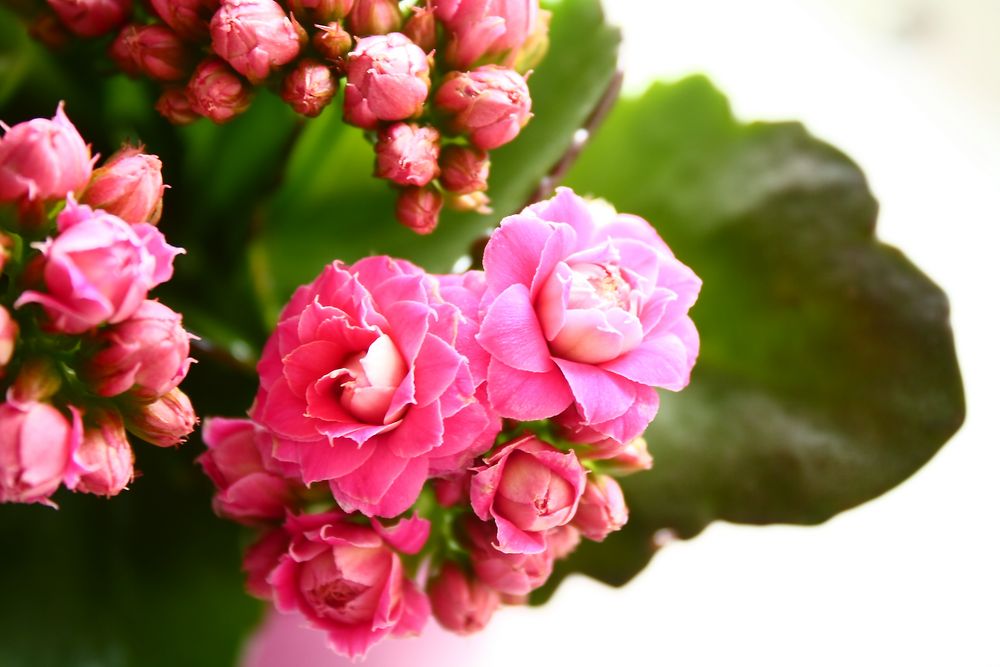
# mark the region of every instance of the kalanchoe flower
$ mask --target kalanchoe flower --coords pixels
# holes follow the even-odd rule
[[[70,420],[50,404],[34,402],[18,403],[0,403],[0,502],[39,503],[53,505],[49,498],[63,482],[70,488],[74,488],[79,480],[80,469],[74,458],[80,443],[82,430],[78,413],[73,411]]]
[[[15,348],[19,331],[19,327],[16,321],[11,316],[9,311],[0,305],[0,378],[3,374],[3,371],[12,358]]]
[[[574,516],[586,485],[586,472],[572,452],[563,452],[531,435],[525,435],[506,445],[475,469],[471,482],[471,505],[476,515],[483,521],[493,520],[497,527],[497,539],[494,547],[505,553],[540,553],[546,549],[545,534],[552,529],[568,524]]]
[[[213,17],[210,26],[213,50],[237,71],[245,76],[253,83],[261,83],[273,70],[294,60],[299,53],[301,47],[299,33],[280,5],[273,0],[223,0],[219,10]]]
[[[431,182],[438,174],[438,157],[440,149],[440,136],[437,130],[432,127],[400,122],[387,126],[380,132],[375,146],[376,160],[375,175],[402,185],[423,186]]]
[[[490,167],[489,155],[484,151],[476,148],[456,145],[449,145],[442,150],[440,160],[440,178],[442,186],[448,191],[458,194],[468,194],[486,190]]]
[[[354,43],[352,36],[344,29],[340,23],[333,22],[328,24],[314,26],[318,29],[314,34],[312,40],[313,48],[336,69],[338,74],[344,74],[346,63],[346,58]]]
[[[466,534],[470,543],[470,557],[473,569],[477,577],[485,584],[501,593],[512,595],[526,595],[543,585],[548,579],[552,572],[554,561],[553,554],[548,550],[536,553],[506,554],[494,548],[495,534],[492,524],[471,520],[466,523]]]
[[[442,195],[432,187],[407,187],[400,191],[396,201],[395,214],[397,220],[417,233],[423,235],[431,233],[437,226],[440,213],[444,203]]]
[[[218,490],[213,499],[213,508],[218,515],[243,523],[254,523],[285,518],[286,510],[293,508],[295,501],[291,483],[275,469],[270,454],[270,437],[250,420],[238,419],[211,418],[206,421],[201,434],[208,448],[197,460]],[[272,470],[265,468],[267,462],[272,462]]]
[[[62,386],[63,380],[58,366],[59,362],[47,354],[43,356],[30,356],[21,360],[16,377],[7,390],[6,397],[9,402],[18,404],[39,403],[46,402],[59,391]]]
[[[337,90],[338,84],[329,67],[316,60],[306,58],[299,61],[293,70],[286,75],[282,83],[281,98],[297,112],[308,117],[316,117],[331,102]]]
[[[0,200],[9,202],[62,199],[69,194],[83,191],[91,177],[93,160],[89,148],[64,112],[61,102],[52,120],[38,118],[12,126],[0,140]]]
[[[485,192],[479,191],[461,195],[447,191],[445,202],[450,209],[462,212],[475,211],[481,214],[487,214],[492,212],[490,205],[490,199]]]
[[[521,73],[529,72],[541,63],[549,49],[550,43],[549,31],[552,15],[551,11],[539,9],[534,29],[522,45],[517,51],[512,65],[515,70]],[[509,57],[506,64],[510,64]]]
[[[109,497],[116,495],[126,488],[133,478],[134,472],[133,464],[134,458],[121,417],[115,410],[100,410],[88,415],[80,446],[76,455],[76,459],[84,470],[76,487],[76,491]]]
[[[471,474],[468,470],[451,476],[433,480],[433,490],[436,502],[443,507],[452,507],[458,505],[469,505],[469,487]]]
[[[622,476],[652,468],[653,461],[644,438],[638,437],[623,443],[607,436],[585,425],[576,407],[572,407],[554,420],[560,427],[561,435],[572,442],[579,458],[599,461],[599,470],[618,476]]]
[[[580,531],[575,527],[571,525],[566,525],[551,530],[546,533],[547,552],[551,555],[554,560],[561,560],[567,558],[579,545],[581,541]]]
[[[153,401],[179,385],[186,375],[192,360],[189,356],[191,336],[182,328],[180,315],[157,301],[144,301],[130,318],[118,324],[100,330],[95,337],[96,352],[85,362],[82,375],[92,390],[99,395],[109,397],[131,391],[133,396],[141,400]]]
[[[350,12],[354,4],[354,0],[289,0],[288,4],[289,8],[305,22],[310,24],[323,23],[328,23],[341,20]]]
[[[465,69],[482,60],[501,61],[508,65],[512,64],[517,52],[538,27],[538,0],[434,0],[434,12],[449,34],[449,40],[446,56],[448,62],[457,69]]]
[[[451,123],[454,130],[467,135],[473,145],[484,150],[493,150],[513,140],[531,117],[531,96],[524,78],[514,70],[492,65],[487,65],[468,72],[453,72],[446,77],[435,97],[435,103],[443,111],[451,115]]]
[[[147,222],[155,225],[160,219],[164,186],[162,176],[162,164],[157,156],[143,153],[141,147],[124,146],[95,171],[89,185],[81,197],[81,203],[117,216],[130,224]]]
[[[209,35],[209,22],[219,7],[219,0],[149,0],[156,13],[165,23],[182,37],[187,40],[198,42],[206,39]]]
[[[155,105],[155,110],[170,122],[176,125],[186,125],[199,119],[201,115],[193,109],[186,90],[182,88],[167,88],[162,92]]]
[[[477,632],[485,628],[500,602],[500,597],[497,591],[487,586],[476,578],[468,575],[455,563],[447,561],[436,579],[429,586],[428,593],[434,617],[442,627],[455,633],[465,635]]]
[[[216,123],[223,123],[238,115],[247,109],[252,99],[253,91],[225,62],[217,58],[211,58],[202,62],[196,69],[186,88],[188,101],[192,110]]]
[[[47,0],[49,6],[53,9],[60,19],[72,32],[81,37],[97,37],[111,32],[123,24],[131,11],[131,0]]]
[[[414,7],[402,30],[415,44],[428,53],[434,50],[437,40],[437,24],[432,9],[420,7]]]
[[[589,203],[563,187],[555,197],[505,219],[491,237],[483,256],[488,289],[483,305],[486,312],[477,340],[492,356],[487,379],[490,403],[505,417],[527,421],[555,416],[569,409],[576,409],[584,426],[623,443],[638,437],[659,409],[655,386],[676,391],[687,385],[698,350],[698,334],[687,312],[697,297],[702,281],[676,258],[647,221]]]
[[[621,529],[628,520],[628,510],[622,489],[614,478],[601,474],[591,476],[588,480],[576,514],[571,525],[580,530],[584,537],[594,541],[603,541],[610,533]]]
[[[429,63],[426,54],[407,37],[399,32],[386,35],[377,35],[360,39],[348,56],[347,71],[347,84],[345,88],[344,118],[346,122],[368,129],[373,129],[379,121],[403,120],[420,114],[429,92]]]
[[[166,244],[164,237],[155,227],[144,223],[131,225],[111,214],[75,203],[71,198],[57,219],[58,235],[38,245],[44,257],[44,280],[46,291],[27,290],[15,301],[15,308],[36,302],[46,311],[48,328],[63,333],[80,333],[101,324],[121,322],[130,317],[141,305],[150,289],[171,278],[173,257],[184,251]]]
[[[377,35],[383,35],[401,30],[403,22],[403,17],[397,0],[355,0],[353,8],[347,18],[348,27],[352,34],[360,36]]]
[[[352,658],[363,656],[371,646],[389,635],[403,636],[420,633],[430,613],[428,599],[406,578],[397,549],[412,554],[421,548],[427,529],[426,522],[417,518],[404,520],[392,531],[385,531],[377,524],[369,527],[350,522],[339,511],[316,515],[290,516],[285,526],[291,543],[266,580],[273,589],[275,604],[281,612],[300,612],[314,627],[326,632],[335,650]]]
[[[171,29],[162,25],[136,25],[132,24],[122,29],[110,47],[109,54],[123,72],[132,76],[143,75],[158,81],[179,81],[185,78],[193,63],[193,53],[188,45]]]
[[[128,431],[151,444],[162,447],[168,447],[182,444],[194,429],[198,420],[189,398],[180,389],[174,388],[154,402],[135,405],[125,416]]]

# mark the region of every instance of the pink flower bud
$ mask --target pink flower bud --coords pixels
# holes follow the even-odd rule
[[[194,429],[198,421],[189,398],[179,389],[175,388],[154,402],[136,406],[126,417],[127,429],[133,434],[151,444],[162,447],[168,447],[182,444]]]
[[[345,60],[353,45],[353,39],[340,23],[330,23],[325,25],[316,25],[317,30],[312,39],[313,46],[320,55],[334,66],[339,75],[345,71],[346,62]]]
[[[187,96],[192,110],[216,123],[223,123],[244,112],[248,107],[252,99],[252,90],[225,62],[217,58],[211,58],[202,62],[196,69],[187,87]]]
[[[86,187],[92,172],[92,159],[90,150],[64,112],[61,102],[53,119],[35,119],[12,126],[0,140],[0,201],[28,201],[61,199]]]
[[[436,228],[443,203],[443,196],[432,187],[409,187],[404,189],[399,193],[396,204],[395,212],[397,220],[417,233],[424,235],[431,233]]]
[[[7,391],[7,400],[13,403],[24,404],[35,402],[45,402],[58,392],[62,385],[62,376],[56,365],[57,361],[47,356],[36,356],[27,358],[21,363],[14,381]]]
[[[446,55],[448,62],[458,69],[465,69],[482,60],[499,61],[511,64],[518,50],[536,30],[538,10],[538,0],[435,0],[434,10],[437,17],[444,25],[449,34],[449,42]]]
[[[483,521],[494,520],[497,526],[497,539],[496,548],[505,553],[539,553],[545,550],[544,532],[568,524],[575,514],[586,484],[586,472],[572,452],[563,452],[531,435],[526,435],[511,442],[487,459],[482,466],[475,468],[471,484],[471,505],[477,516]]]
[[[199,119],[201,115],[193,110],[191,103],[185,88],[167,88],[162,92],[155,105],[155,110],[174,125],[186,125]]]
[[[492,210],[489,205],[490,199],[485,192],[479,191],[461,195],[450,192],[446,192],[446,204],[450,209],[463,212],[472,211],[482,214],[490,214]]]
[[[0,377],[3,373],[3,370],[10,361],[13,355],[19,330],[18,324],[11,316],[9,311],[0,305]]]
[[[299,61],[293,70],[287,74],[283,81],[281,93],[281,97],[287,103],[298,113],[308,117],[316,117],[331,102],[337,90],[338,84],[329,67],[316,60],[306,58]]]
[[[184,78],[193,63],[193,53],[175,32],[163,25],[127,25],[119,34],[110,47],[109,52],[112,58],[125,73],[132,76],[143,75],[158,81],[177,81]]]
[[[439,575],[430,585],[428,592],[434,617],[444,628],[461,635],[468,635],[484,629],[500,602],[499,594],[475,578],[467,575],[454,562],[445,562]]]
[[[580,531],[572,525],[566,525],[548,531],[545,535],[547,551],[554,560],[561,560],[568,557],[579,545],[581,541]]]
[[[376,160],[375,175],[402,185],[425,186],[438,175],[438,157],[440,149],[440,135],[436,129],[430,126],[422,126],[400,122],[392,124],[381,131],[375,146]]]
[[[490,167],[489,154],[477,148],[451,145],[444,148],[441,154],[440,163],[441,173],[440,180],[445,189],[458,194],[466,194],[486,190]]]
[[[46,0],[62,21],[75,34],[82,37],[97,37],[108,33],[117,28],[125,22],[131,10],[131,0]]]
[[[348,26],[352,34],[359,36],[376,35],[383,35],[397,31],[402,27],[403,19],[398,0],[355,0],[353,8],[347,18]]]
[[[134,459],[121,416],[115,411],[100,411],[94,414],[93,423],[84,428],[81,444],[76,457],[80,465],[85,469],[75,490],[86,493],[110,497],[118,494],[130,483],[134,475],[133,463]]]
[[[311,24],[320,23],[328,23],[341,20],[350,12],[354,4],[354,0],[289,0],[288,5],[292,11],[306,22]]]
[[[60,19],[54,13],[46,12],[38,15],[28,24],[28,33],[31,38],[53,51],[61,51],[74,37]]]
[[[213,498],[213,509],[220,516],[244,523],[283,519],[287,508],[292,508],[295,500],[288,480],[266,469],[261,451],[270,440],[251,420],[212,418],[207,420],[202,430],[202,436],[209,449],[196,460],[219,490]]]
[[[510,554],[499,551],[492,546],[495,536],[490,524],[470,520],[466,525],[467,533],[471,543],[470,554],[471,563],[477,577],[486,585],[502,593],[512,595],[526,595],[543,585],[548,579],[552,572],[554,561],[552,553],[547,550],[537,553]]]
[[[219,6],[219,0],[149,0],[156,13],[164,22],[184,39],[197,42],[201,41],[209,36],[209,22]]]
[[[512,65],[515,70],[521,73],[529,72],[540,64],[549,50],[550,42],[549,34],[552,12],[539,9],[534,29],[520,48],[516,52],[516,56]]]
[[[81,203],[111,213],[131,224],[145,223],[156,224],[161,214],[164,186],[162,178],[162,163],[156,156],[142,153],[140,148],[125,146],[94,172],[91,182],[81,198]]]
[[[292,61],[298,55],[300,48],[299,33],[280,5],[272,0],[223,0],[219,10],[212,19],[210,26],[213,50],[237,71],[245,76],[253,83],[261,83],[275,69]]]
[[[576,515],[573,520],[573,526],[579,529],[583,536],[594,541],[603,541],[610,533],[621,529],[628,520],[628,510],[622,490],[615,479],[607,475],[594,475],[588,481]]]
[[[344,121],[366,129],[373,129],[379,121],[401,120],[421,114],[429,92],[429,64],[426,54],[408,38],[400,32],[363,38],[358,41],[354,50],[349,53],[347,67],[347,84],[345,90]]]
[[[290,537],[284,529],[280,527],[265,532],[252,544],[245,550],[242,570],[247,573],[246,589],[251,595],[260,599],[270,601],[273,596],[273,590],[267,579],[270,574],[278,564],[282,556],[286,554],[290,545]]]
[[[486,150],[497,148],[513,140],[530,118],[531,100],[527,85],[523,77],[511,69],[490,65],[477,68],[470,72],[453,72],[446,77],[435,98],[436,105],[445,112],[452,114],[452,124],[455,131],[469,136],[471,142],[477,147]]]
[[[470,473],[467,470],[459,475],[436,479],[432,482],[435,498],[439,505],[443,507],[450,507],[458,505],[467,505],[469,501],[469,491]]]
[[[18,404],[9,402],[0,404],[0,502],[41,503],[52,505],[49,498],[64,480],[70,486],[75,486],[77,479],[73,473],[75,464],[73,458],[80,444],[81,432],[78,414],[71,421],[49,404],[33,402]]]
[[[404,25],[402,32],[410,38],[415,44],[428,53],[434,51],[437,41],[437,24],[432,10],[421,7],[413,7],[411,16]]]

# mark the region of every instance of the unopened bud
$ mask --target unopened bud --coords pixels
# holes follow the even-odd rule
[[[433,5],[436,16],[444,25],[449,37],[446,53],[446,60],[457,69],[466,69],[480,62],[495,62],[512,63],[518,51],[536,30],[539,0],[438,0]]]
[[[383,35],[401,30],[403,19],[399,4],[396,0],[355,0],[354,5],[347,18],[348,26],[352,34],[360,36],[377,35]]]
[[[607,475],[596,474],[590,476],[572,524],[588,539],[601,542],[611,533],[621,529],[628,520],[628,510],[622,490],[615,479]]]
[[[397,220],[417,233],[423,235],[429,234],[436,228],[443,203],[443,197],[434,187],[407,187],[402,190],[397,199],[395,211]]]
[[[436,501],[443,507],[451,507],[457,505],[467,505],[469,501],[469,486],[471,473],[466,471],[456,476],[435,479],[432,483]]]
[[[413,42],[426,52],[430,53],[435,48],[437,40],[437,24],[432,10],[420,7],[414,7],[411,15],[404,25],[402,32],[408,36]]]
[[[392,124],[381,131],[375,145],[376,161],[375,175],[402,185],[423,186],[431,182],[438,174],[438,158],[440,147],[440,136],[437,130],[430,126],[422,126],[400,122]]]
[[[75,489],[81,492],[110,497],[118,494],[130,483],[134,475],[134,458],[121,417],[117,411],[109,410],[99,410],[92,414],[88,413],[81,444],[76,454],[77,461],[84,470]]]
[[[327,23],[341,20],[350,12],[354,4],[354,0],[289,0],[288,5],[292,11],[306,22],[311,24],[320,23]]]
[[[118,35],[110,47],[109,52],[112,58],[125,73],[132,76],[143,75],[158,81],[177,81],[183,79],[193,63],[192,53],[188,47],[174,31],[162,25],[128,25]]]
[[[174,125],[186,125],[199,119],[202,116],[193,109],[185,88],[167,88],[160,96],[155,105],[155,110]]]
[[[156,156],[142,153],[140,148],[126,146],[110,157],[106,163],[95,171],[88,187],[81,197],[81,203],[104,210],[117,216],[131,224],[147,223],[156,224],[161,214],[164,186],[162,178],[162,163]]]
[[[513,65],[514,69],[523,74],[533,69],[539,65],[548,51],[550,44],[549,34],[552,12],[539,9],[534,29],[518,51]]]
[[[224,123],[245,111],[251,102],[253,92],[247,83],[232,70],[225,62],[218,58],[211,58],[202,62],[196,69],[187,87],[187,94],[192,110],[216,123]]]
[[[486,150],[497,148],[513,140],[531,117],[531,98],[525,79],[512,69],[489,65],[467,72],[453,72],[446,77],[435,98],[436,105],[443,111],[452,115],[452,126],[455,131],[467,135],[474,146]]]
[[[149,0],[156,14],[171,28],[183,38],[190,41],[199,42],[207,38],[209,34],[209,22],[219,7],[219,0]]]
[[[19,327],[16,321],[11,316],[9,311],[0,305],[0,377],[3,373],[3,370],[11,360],[14,352],[19,331]]]
[[[441,171],[440,178],[442,186],[447,190],[457,194],[466,194],[486,190],[490,167],[489,156],[487,152],[473,147],[451,145],[444,148],[441,153],[440,164]]]
[[[312,39],[313,46],[320,55],[334,66],[338,73],[342,74],[345,70],[346,58],[353,45],[353,38],[343,27],[340,23],[334,23],[323,25],[317,25],[317,30]]]
[[[483,190],[460,195],[446,191],[446,205],[452,210],[463,212],[476,212],[480,214],[490,214],[492,210],[489,205],[490,199]]]
[[[303,59],[298,62],[293,70],[287,74],[283,81],[281,97],[287,103],[298,113],[308,117],[316,117],[331,102],[337,90],[338,84],[329,67],[316,60],[310,59]]]
[[[81,37],[97,37],[113,31],[125,22],[131,10],[131,0],[48,0],[48,4],[56,13],[64,24],[75,34]]]
[[[213,16],[210,26],[213,50],[237,71],[245,76],[253,83],[261,83],[275,69],[290,62],[297,57],[300,49],[300,36],[294,25],[280,5],[272,0],[223,0],[219,11]]]
[[[486,585],[476,577],[468,575],[455,563],[446,561],[438,577],[429,585],[428,594],[435,619],[446,629],[461,635],[472,634],[485,628],[500,602],[499,593]]]
[[[429,92],[430,83],[429,74],[430,68],[426,54],[407,37],[399,32],[386,35],[378,35],[360,39],[348,56],[344,109],[344,118],[348,123],[367,129],[374,129],[380,121],[402,120],[421,114]]]
[[[56,51],[60,50],[67,45],[73,36],[59,18],[53,13],[45,12],[36,17],[28,26],[28,33],[31,37],[51,50]]]
[[[31,357],[24,360],[17,373],[17,377],[7,391],[7,400],[15,403],[22,404],[33,402],[45,402],[59,391],[62,385],[62,377],[54,361],[46,357]]]
[[[194,429],[198,421],[189,398],[180,390],[175,388],[159,399],[151,403],[138,405],[125,416],[128,431],[149,443],[162,447],[168,447],[181,444]]]

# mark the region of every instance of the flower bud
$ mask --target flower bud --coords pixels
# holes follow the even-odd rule
[[[128,431],[151,444],[162,447],[169,447],[183,443],[194,429],[198,421],[189,398],[180,390],[175,388],[157,400],[151,403],[138,405],[125,417]]]
[[[354,4],[354,0],[289,0],[288,5],[292,11],[306,22],[311,24],[332,22],[341,20],[350,12]]]
[[[432,187],[407,187],[400,192],[397,199],[395,211],[397,220],[417,233],[424,235],[431,233],[437,226],[440,212],[443,205],[443,196]]]
[[[81,37],[97,37],[113,31],[125,22],[131,10],[131,0],[47,0],[49,5],[56,13],[64,24],[75,34]]]
[[[434,50],[437,40],[437,24],[432,10],[420,7],[413,7],[411,16],[404,25],[402,32],[410,38],[415,44],[428,53]]]
[[[64,48],[73,38],[72,34],[55,14],[50,12],[44,12],[35,17],[28,25],[28,33],[31,38],[53,51],[58,51]]]
[[[252,90],[225,62],[217,58],[211,58],[202,62],[196,69],[187,86],[187,97],[192,110],[216,123],[224,123],[245,111],[252,100]]]
[[[543,585],[548,579],[552,572],[554,561],[552,553],[547,550],[538,553],[526,554],[507,554],[495,549],[492,544],[495,537],[490,524],[470,520],[466,523],[467,533],[470,543],[470,557],[473,569],[477,577],[485,584],[501,593],[511,595],[526,595]]]
[[[271,600],[273,596],[273,590],[268,580],[270,574],[278,564],[281,556],[287,553],[290,543],[290,537],[284,529],[280,527],[263,533],[258,539],[245,550],[242,568],[247,574],[246,590],[253,596],[263,600]]]
[[[572,525],[566,525],[547,531],[545,536],[547,551],[554,560],[561,560],[568,557],[579,545],[581,541],[580,531]]]
[[[14,381],[7,391],[7,400],[12,403],[25,404],[36,402],[45,402],[58,392],[62,385],[62,376],[52,358],[39,356],[26,358],[21,364]]]
[[[351,33],[358,36],[379,35],[384,35],[400,30],[403,22],[402,14],[397,0],[355,0],[353,8],[347,18],[348,26]]]
[[[286,75],[282,83],[281,97],[287,103],[298,113],[308,117],[316,117],[331,102],[337,90],[338,84],[329,67],[316,60],[306,58],[299,61],[293,70]]]
[[[171,28],[183,38],[190,41],[198,42],[202,41],[209,36],[209,22],[219,7],[219,0],[149,0],[156,14]]]
[[[0,376],[3,376],[3,370],[11,360],[14,352],[19,330],[18,324],[11,316],[9,311],[0,305]]]
[[[538,66],[547,54],[550,44],[549,34],[552,12],[539,9],[534,29],[518,51],[512,67],[521,74],[526,73]]]
[[[375,146],[376,160],[375,175],[402,185],[425,186],[438,175],[438,158],[440,147],[440,136],[437,130],[430,126],[422,126],[400,122],[392,124],[381,131]]]
[[[292,61],[298,54],[301,47],[299,33],[280,5],[273,0],[223,0],[219,11],[213,16],[210,26],[213,51],[225,60],[238,72],[244,75],[253,83],[261,83],[275,69]]]
[[[479,191],[460,195],[446,191],[446,204],[450,209],[462,212],[473,211],[482,214],[489,214],[493,210],[489,207],[490,199],[485,192]]]
[[[538,10],[538,0],[437,0],[434,4],[434,10],[437,17],[444,25],[450,36],[445,59],[457,69],[465,69],[480,61],[512,63],[518,51],[536,30]]]
[[[125,146],[95,171],[88,187],[81,197],[81,203],[104,210],[132,224],[144,223],[157,224],[161,213],[164,187],[162,177],[162,164],[157,156],[142,153],[142,148]]]
[[[475,148],[456,145],[449,145],[442,150],[440,161],[441,174],[440,178],[442,186],[447,190],[457,194],[466,194],[486,190],[490,167],[489,155],[485,151]]]
[[[334,66],[339,75],[345,71],[346,58],[353,45],[353,39],[340,23],[334,23],[323,25],[316,25],[317,30],[312,39],[313,46],[320,55]]]
[[[41,201],[65,198],[68,194],[81,191],[87,184],[91,176],[93,162],[89,148],[63,111],[62,102],[51,120],[38,118],[12,126],[0,140],[0,201]]]
[[[436,479],[432,481],[434,495],[437,503],[443,507],[451,507],[457,505],[466,505],[469,501],[469,490],[470,473],[466,471],[458,475]]]
[[[607,475],[597,475],[590,476],[572,525],[581,531],[584,537],[594,541],[603,541],[610,533],[621,529],[628,520],[628,509],[621,488],[615,479]]]
[[[52,505],[49,498],[64,480],[68,486],[75,484],[73,457],[79,446],[81,437],[79,419],[75,412],[72,422],[48,403],[30,402],[20,404],[9,402],[0,404],[0,502],[41,503]]]
[[[155,110],[174,125],[186,125],[199,119],[201,115],[194,111],[185,88],[167,88],[162,92],[155,105]]]
[[[429,64],[426,54],[401,33],[361,38],[348,56],[344,111],[344,121],[366,129],[373,129],[379,121],[401,120],[421,114],[429,92]]]
[[[111,57],[125,73],[132,76],[143,75],[158,81],[177,81],[184,78],[193,63],[192,53],[176,33],[163,25],[128,25],[121,31],[112,44],[109,50]]]
[[[446,629],[461,635],[468,635],[484,629],[500,602],[499,594],[475,578],[468,576],[455,562],[445,562],[439,575],[429,586],[428,594],[435,619]]]
[[[435,98],[436,105],[445,112],[452,115],[452,126],[456,132],[468,135],[472,145],[485,150],[497,148],[513,140],[530,118],[531,100],[527,85],[523,77],[511,69],[490,65],[477,68],[470,72],[453,72],[446,77]]]
[[[134,475],[134,459],[121,416],[115,411],[96,411],[92,424],[85,426],[80,446],[76,458],[84,470],[76,487],[76,491],[109,497],[117,495],[130,483]]]

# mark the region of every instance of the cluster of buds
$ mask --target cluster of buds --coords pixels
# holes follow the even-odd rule
[[[169,245],[156,226],[162,207],[163,184],[159,159],[127,145],[95,169],[96,158],[60,106],[53,119],[35,119],[10,127],[0,141],[0,267],[6,287],[0,303],[0,389],[5,392],[0,408],[0,502],[47,503],[61,484],[76,491],[113,497],[127,487],[135,474],[127,432],[161,447],[179,444],[193,430],[196,420],[190,401],[177,387],[188,372],[190,336],[181,326],[181,316],[149,297],[149,290],[171,278],[173,259],[183,251]]]
[[[47,0],[58,20],[79,37],[114,35],[108,53],[125,74],[153,79],[164,87],[155,108],[173,123],[184,124],[205,117],[222,124],[249,108],[256,86],[271,85],[296,112],[312,118],[332,102],[344,78],[343,121],[369,131],[377,153],[375,173],[398,189],[396,215],[399,222],[424,235],[434,229],[444,205],[457,210],[488,212],[487,182],[490,165],[488,152],[513,140],[531,117],[531,98],[524,74],[540,61],[547,49],[548,13],[538,8],[538,0],[436,0],[418,3],[383,0],[263,0],[150,0],[153,15],[147,16],[129,0]],[[50,36],[52,29],[35,31]]]
[[[649,223],[562,189],[555,196],[503,221],[484,249],[484,271],[434,276],[405,261],[372,256],[349,266],[335,261],[312,283],[299,288],[283,312],[259,363],[260,387],[247,419],[208,419],[204,433],[208,450],[199,460],[218,489],[213,506],[219,515],[255,527],[261,533],[244,558],[250,592],[326,631],[335,650],[356,658],[384,636],[415,634],[431,614],[447,629],[466,634],[483,628],[499,604],[520,604],[548,579],[557,560],[567,557],[583,539],[600,541],[624,525],[629,513],[617,477],[649,468],[652,462],[641,435],[659,409],[657,388],[677,391],[687,385],[698,351],[698,334],[688,314],[700,290],[701,280],[675,257]]]

